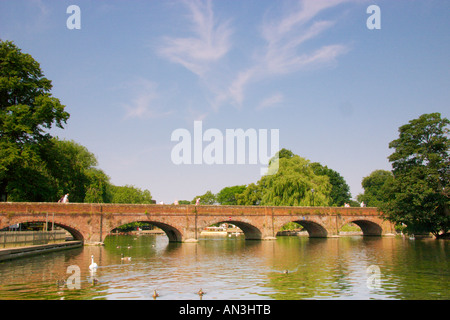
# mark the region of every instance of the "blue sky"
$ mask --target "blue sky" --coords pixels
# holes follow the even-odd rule
[[[233,0],[191,1],[171,0],[100,1],[0,0],[0,39],[12,41],[40,63],[45,75],[53,82],[53,95],[61,100],[71,116],[65,129],[51,131],[54,135],[80,143],[96,155],[100,166],[116,185],[131,185],[150,190],[155,200],[171,204],[174,200],[191,199],[210,190],[215,193],[227,186],[253,183],[260,179],[260,165],[174,165],[170,153],[177,143],[170,140],[173,131],[182,127],[193,133],[194,120],[202,120],[203,129],[214,128],[224,133],[228,129],[279,129],[280,146],[312,161],[326,165],[340,173],[350,186],[353,198],[362,191],[361,179],[377,169],[390,169],[388,143],[397,138],[399,127],[424,113],[439,112],[450,118],[450,18],[450,2],[439,0],[417,1],[333,0],[327,1]],[[368,6],[378,4],[381,14],[381,29],[369,30],[366,25]],[[71,15],[65,11],[71,5],[80,6],[81,29],[67,29],[66,22]]]

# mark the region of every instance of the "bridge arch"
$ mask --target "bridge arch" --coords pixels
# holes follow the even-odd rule
[[[257,227],[249,223],[237,220],[218,220],[220,221],[215,221],[213,222],[209,221],[207,226],[204,227],[206,227],[214,224],[218,224],[225,223],[232,224],[236,226],[242,230],[244,234],[246,240],[261,240],[263,236],[261,230]]]
[[[315,237],[321,238],[322,237],[326,237],[328,236],[328,232],[326,228],[320,224],[316,222],[309,220],[294,220],[296,221],[291,221],[299,224],[308,232],[309,236],[310,237],[314,238]]]
[[[166,234],[169,239],[169,242],[181,242],[183,239],[181,232],[179,230],[172,226],[164,223],[154,221],[150,221],[149,223],[154,225],[159,228],[163,230]]]
[[[281,223],[277,224],[277,226],[274,231],[276,235],[286,224],[293,222],[298,224],[302,226],[308,233],[309,237],[314,238],[324,238],[328,237],[329,232],[325,226],[321,223],[313,220],[308,218],[302,217],[298,217],[293,219],[294,218],[283,219]]]
[[[258,240],[262,239],[262,233],[260,229],[251,224],[245,222],[233,220],[229,221],[220,221],[223,222],[227,222],[235,225],[240,228],[243,232],[246,240]]]
[[[111,228],[109,231],[110,232],[115,229],[127,223],[140,222],[147,223],[155,226],[163,230],[169,239],[169,242],[180,242],[184,239],[180,231],[176,228],[175,227],[168,224],[156,221],[148,220],[134,220],[132,221],[128,221],[125,223],[119,223]]]
[[[85,237],[81,231],[71,226],[66,224],[59,221],[50,221],[50,220],[46,222],[50,223],[48,224],[53,224],[64,229],[71,234],[74,239],[75,240],[80,241],[84,241]],[[25,218],[19,218],[10,220],[7,224],[2,224],[0,225],[0,229],[2,229],[6,227],[20,223],[26,223],[30,222],[37,223],[45,223],[46,221],[47,220],[41,219],[34,219],[27,217],[23,217]]]
[[[353,220],[346,223],[351,222],[359,226],[363,232],[363,236],[381,236],[383,231],[382,227],[378,224],[372,221],[368,220]]]

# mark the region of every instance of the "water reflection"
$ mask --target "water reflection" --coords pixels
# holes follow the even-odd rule
[[[86,247],[57,252],[0,263],[0,299],[153,299],[155,289],[159,295],[157,299],[383,299],[449,299],[448,287],[449,281],[448,257],[449,249],[448,241],[425,240],[415,241],[399,238],[359,237],[348,237],[321,239],[302,237],[281,237],[274,241],[247,241],[241,236],[229,238],[203,238],[197,243],[169,243],[166,235],[148,235],[144,236],[108,236],[103,247]],[[367,287],[367,269],[372,265],[378,266],[380,271],[379,286],[375,289]],[[67,268],[74,265],[80,269],[80,289],[70,289],[65,281],[72,275]],[[94,275],[89,272],[90,258],[92,254],[99,267]],[[200,288],[207,293],[202,296],[197,295]],[[121,259],[122,255],[131,257],[131,261]]]

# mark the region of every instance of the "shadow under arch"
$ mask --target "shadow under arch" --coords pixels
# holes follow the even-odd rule
[[[179,230],[172,226],[164,223],[153,221],[143,220],[145,221],[135,220],[137,221],[132,221],[128,223],[135,222],[140,222],[156,226],[157,227],[164,231],[167,236],[169,240],[169,242],[182,242],[183,238],[181,233]],[[111,229],[110,232],[115,229],[121,226],[119,225]]]
[[[71,234],[75,241],[76,240],[84,241],[84,238],[80,231],[79,231],[76,229],[66,225],[58,223],[54,223],[56,227],[57,226],[58,226],[66,230]]]
[[[328,232],[325,227],[324,227],[318,223],[312,221],[306,220],[295,220],[297,221],[292,221],[299,224],[306,229],[306,230],[311,238],[325,238],[328,236]]]
[[[181,232],[177,229],[174,227],[164,223],[159,222],[149,221],[149,223],[163,230],[166,234],[169,239],[169,242],[182,242],[183,238]]]
[[[382,234],[382,227],[376,223],[366,220],[355,220],[353,221],[349,221],[359,226],[363,232],[363,236],[381,236]]]
[[[53,223],[55,227],[56,226],[64,229],[72,235],[73,239],[79,241],[83,241],[84,243],[84,237],[82,233],[78,230],[68,225],[57,222],[50,222],[46,221],[51,225]],[[19,221],[16,223],[41,223],[45,224],[47,222],[44,220],[22,220],[24,221]]]
[[[256,227],[248,223],[240,221],[228,220],[223,220],[225,221],[220,221],[217,223],[227,223],[232,224],[238,227],[243,231],[245,238],[245,240],[261,240],[262,238],[262,232]]]

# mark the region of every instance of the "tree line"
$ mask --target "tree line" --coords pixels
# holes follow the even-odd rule
[[[410,233],[428,232],[440,237],[448,234],[450,227],[449,191],[450,159],[449,119],[441,117],[440,112],[422,115],[399,128],[399,137],[388,145],[394,152],[388,157],[393,170],[376,170],[362,180],[364,193],[357,196],[357,202],[351,199],[350,189],[345,180],[338,172],[319,163],[310,161],[286,149],[281,149],[269,164],[269,172],[272,165],[279,169],[275,174],[263,176],[255,183],[225,187],[215,195],[210,191],[191,200],[180,200],[178,204],[194,204],[199,199],[200,204],[290,206],[357,206],[363,202],[368,206],[377,206],[388,220]],[[132,203],[152,203],[151,192],[131,186],[114,186],[107,175],[99,168],[96,157],[84,147],[73,141],[60,140],[47,132],[54,126],[63,129],[70,116],[60,101],[51,94],[52,83],[43,74],[39,64],[31,55],[23,53],[13,42],[0,40],[0,201],[57,201],[63,194],[70,193],[71,202]]]
[[[83,146],[73,141],[65,141],[51,136],[48,131],[53,127],[63,129],[70,116],[60,101],[51,95],[52,83],[44,75],[38,62],[33,59],[31,55],[23,53],[13,42],[0,40],[0,201],[24,201],[47,202],[57,201],[62,195],[69,193],[69,198],[71,202],[136,203],[151,203],[151,193],[147,190],[141,190],[133,186],[115,186],[110,183],[110,179],[98,166],[97,158]]]
[[[243,205],[291,206],[342,206],[346,203],[351,203],[355,206],[359,204],[351,200],[350,188],[343,177],[337,172],[316,162],[312,162],[295,154],[291,151],[286,149],[281,149],[277,154],[269,163],[269,171],[271,166],[277,166],[278,170],[276,174],[263,176],[258,182],[247,185],[241,185],[226,187],[216,194],[209,191],[202,195],[196,197],[189,203],[194,203],[198,197],[200,204]],[[275,160],[279,164],[274,164]]]
[[[290,150],[282,149],[272,161],[278,161],[279,168],[277,174],[264,176],[258,182],[239,186],[225,187],[215,196],[210,190],[203,195],[195,197],[190,203],[194,203],[198,197],[201,204],[244,205],[292,206],[341,206],[345,204],[358,207],[362,202],[366,206],[378,207],[386,219],[394,223],[398,229],[410,234],[431,233],[436,237],[448,237],[450,229],[450,193],[449,189],[450,171],[450,149],[449,128],[450,120],[443,118],[439,112],[422,115],[399,128],[399,138],[389,143],[389,148],[395,150],[388,158],[392,166],[392,171],[384,170],[376,170],[361,180],[364,193],[357,195],[357,201],[352,201],[347,183],[339,173],[319,163],[315,163],[294,154]]]

